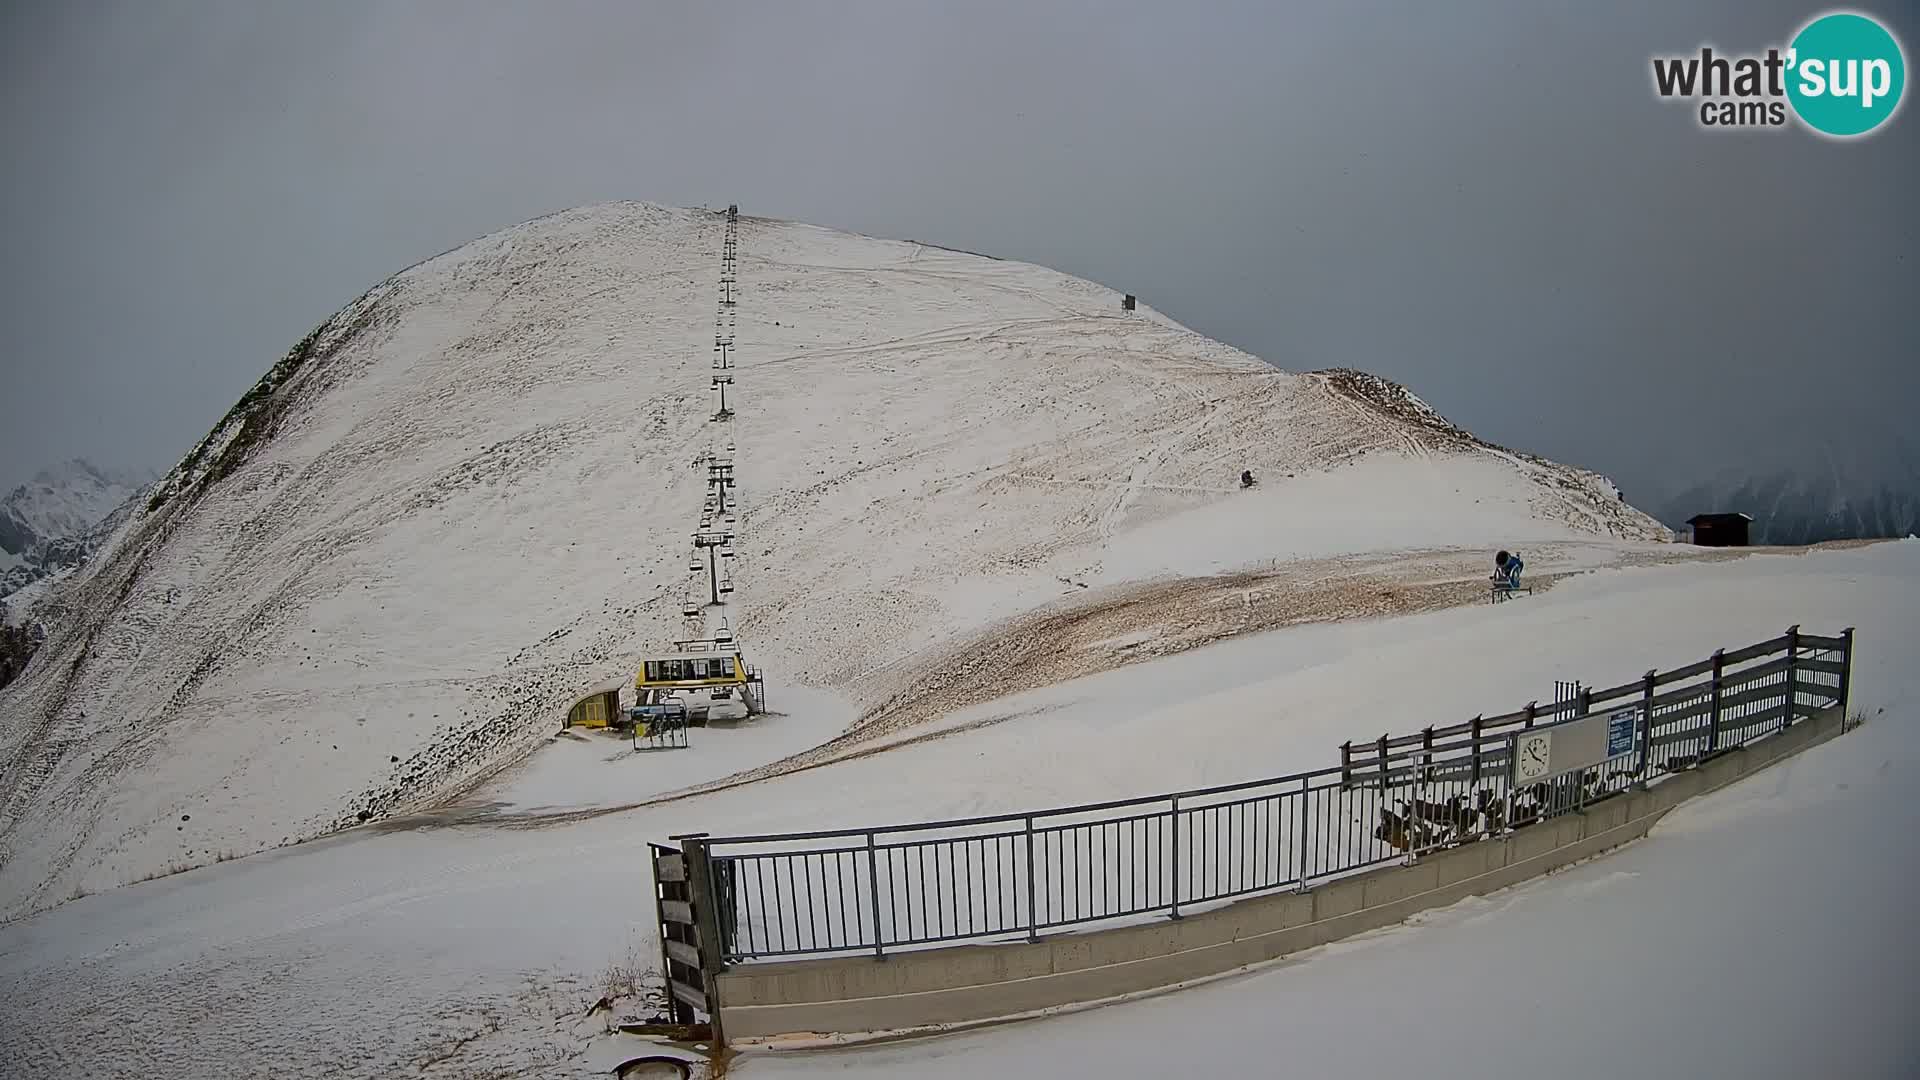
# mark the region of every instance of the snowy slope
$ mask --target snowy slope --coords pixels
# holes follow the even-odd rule
[[[1272,775],[1333,762],[1338,742],[1489,712],[1550,695],[1555,678],[1601,685],[1775,634],[1792,621],[1811,631],[1859,627],[1852,700],[1868,726],[1672,817],[1649,842],[1532,886],[1283,966],[1257,983],[1179,993],[1143,1004],[859,1054],[735,1060],[735,1077],[845,1068],[858,1075],[1155,1076],[1177,1069],[1234,1079],[1280,1075],[1565,1076],[1884,1076],[1912,1063],[1913,921],[1902,906],[1914,871],[1911,791],[1920,762],[1920,674],[1907,649],[1920,603],[1920,541],[1849,550],[1598,571],[1522,603],[1291,628],[1141,664],[1027,699],[999,724],[717,794],[541,828],[372,828],[84,898],[0,929],[0,1042],[45,1080],[121,1077],[606,1077],[614,1063],[652,1048],[603,1036],[605,1016],[586,1010],[631,965],[658,965],[642,842],[700,828],[725,833],[992,813]],[[626,761],[637,789],[678,767],[664,755]],[[1698,1054],[1745,1036],[1726,1069],[1703,1068]],[[1544,1067],[1533,1051],[1562,1041],[1571,1054]],[[1846,903],[1814,913],[1839,888]],[[703,729],[696,748],[723,743]]]
[[[521,755],[556,729],[568,703],[686,631],[679,608],[689,590],[686,539],[704,488],[695,458],[712,444],[710,358],[723,217],[715,214],[622,203],[565,213],[503,230],[381,283],[292,348],[118,531],[112,549],[41,603],[51,638],[0,703],[0,916],[425,805]],[[1601,536],[1655,541],[1667,535],[1598,477],[1479,444],[1384,385],[1337,373],[1289,375],[1147,312],[1122,313],[1118,293],[1040,268],[781,222],[741,219],[735,438],[742,510],[734,625],[773,684],[825,686],[864,709],[884,690],[856,677],[1074,591],[1062,579],[1111,583],[1190,570],[1136,541],[1150,527],[1205,537],[1193,557],[1215,565],[1309,552],[1399,550],[1431,541],[1479,546]],[[1243,466],[1263,480],[1254,493],[1233,490]]]

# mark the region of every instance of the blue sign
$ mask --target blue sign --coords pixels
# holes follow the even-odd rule
[[[1633,752],[1635,739],[1635,729],[1639,711],[1638,707],[1629,707],[1613,711],[1608,717],[1607,757],[1611,759]]]

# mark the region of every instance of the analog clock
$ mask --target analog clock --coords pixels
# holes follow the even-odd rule
[[[1519,781],[1534,780],[1546,775],[1550,767],[1550,746],[1551,738],[1548,733],[1543,732],[1521,736],[1516,744],[1516,776]]]

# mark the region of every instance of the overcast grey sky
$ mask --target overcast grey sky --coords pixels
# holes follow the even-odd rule
[[[161,1],[109,3],[11,2],[0,15],[7,248],[0,304],[0,486],[73,454],[107,464],[171,465],[293,341],[352,297],[401,267],[500,227],[570,205],[620,198],[716,205],[1031,260],[1132,292],[1184,322],[1292,370],[1355,365],[1399,380],[1484,437],[1604,470],[1644,497],[1754,457],[1770,463],[1828,442],[1867,462],[1920,458],[1911,428],[1920,401],[1915,107],[1867,140],[1833,143],[1796,130],[1714,135],[1651,91],[1651,55],[1778,46],[1820,6],[1776,3],[983,3],[295,3]],[[1920,15],[1912,4],[1865,4],[1904,41],[1910,64],[1920,50]]]

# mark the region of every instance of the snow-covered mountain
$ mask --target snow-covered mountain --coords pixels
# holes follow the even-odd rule
[[[1669,535],[1600,476],[1479,442],[1391,383],[1353,371],[1286,373],[1147,311],[1122,311],[1120,293],[1038,267],[764,219],[741,218],[731,423],[713,422],[712,365],[723,215],[626,203],[571,211],[504,230],[397,274],[334,315],[289,351],[118,527],[108,548],[39,602],[49,638],[0,702],[0,917],[160,872],[289,842],[434,802],[521,756],[556,728],[570,701],[689,631],[680,608],[693,591],[687,540],[706,488],[702,453],[734,442],[740,523],[733,627],[773,684],[811,683],[872,706],[868,672],[907,669],[929,649],[1078,592],[1283,558],[1598,537],[1661,542]],[[1261,479],[1253,492],[1236,490],[1243,467]]]
[[[1799,545],[1842,539],[1903,537],[1920,534],[1920,477],[1856,477],[1787,469],[1762,475],[1732,476],[1693,486],[1660,505],[1660,517],[1677,528],[1697,513],[1742,512],[1752,517],[1751,540],[1754,544]]]
[[[40,539],[81,537],[137,492],[158,477],[151,470],[105,469],[82,459],[74,459],[42,470],[0,500],[0,549],[18,556]]]
[[[104,538],[103,524],[134,497],[158,477],[152,471],[103,469],[82,459],[74,459],[42,470],[0,500],[0,599],[36,582],[78,565]],[[16,600],[9,608],[18,612],[21,606]]]

